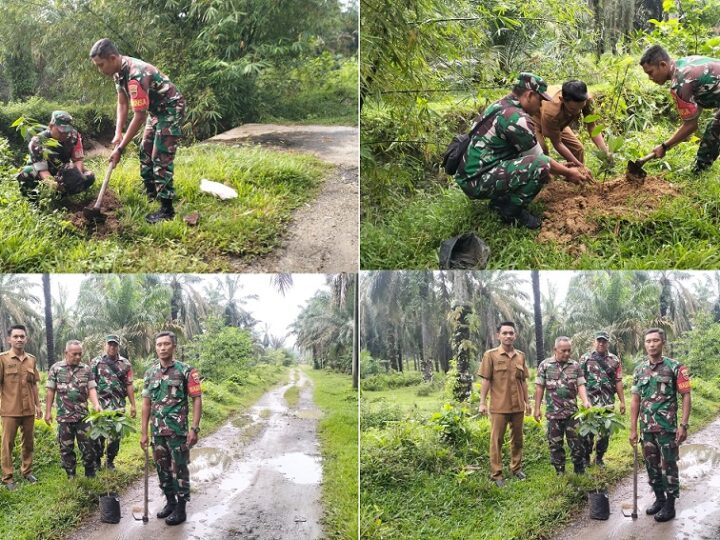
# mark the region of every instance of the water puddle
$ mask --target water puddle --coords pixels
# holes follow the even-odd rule
[[[266,465],[282,474],[291,481],[298,484],[319,484],[322,477],[322,469],[319,457],[314,457],[301,453],[289,453],[266,461]]]
[[[295,411],[294,415],[299,418],[304,419],[319,419],[323,416],[319,409],[300,409]]]
[[[223,474],[229,467],[232,461],[231,456],[225,451],[221,449],[209,447],[204,447],[200,448],[192,448],[190,452],[190,463],[188,467],[192,481],[207,482],[215,480]]]

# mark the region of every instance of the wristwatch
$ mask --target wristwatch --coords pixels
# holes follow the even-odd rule
[[[200,427],[192,427],[191,429],[195,434],[196,432],[196,434],[200,432]]]
[[[689,423],[681,423],[680,426],[686,430],[688,430],[689,426]]]
[[[666,142],[662,142],[661,145],[661,146],[666,153],[669,148],[669,147]]]

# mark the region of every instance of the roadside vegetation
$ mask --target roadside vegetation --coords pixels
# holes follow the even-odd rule
[[[717,251],[720,184],[717,165],[697,177],[690,172],[699,139],[712,115],[706,113],[695,136],[645,167],[650,177],[643,186],[629,186],[623,180],[628,160],[637,159],[668,138],[681,125],[667,86],[661,88],[648,80],[637,61],[650,44],[663,44],[674,58],[695,54],[718,57],[720,38],[715,30],[720,17],[717,4],[698,1],[683,3],[682,14],[675,3],[651,1],[630,13],[625,2],[592,3],[582,2],[439,2],[431,0],[401,6],[386,2],[363,9],[363,55],[361,61],[361,267],[367,269],[438,268],[438,248],[444,239],[473,230],[492,249],[487,268],[544,268],[613,269],[715,268],[720,261]],[[615,160],[611,163],[600,157],[583,126],[573,126],[586,148],[586,162],[601,187],[566,190],[560,178],[545,187],[530,209],[546,217],[540,232],[506,226],[487,208],[487,201],[471,201],[440,168],[443,152],[455,134],[467,132],[474,118],[488,105],[506,94],[520,71],[532,71],[546,78],[553,94],[566,79],[583,79],[596,99],[598,120]]]

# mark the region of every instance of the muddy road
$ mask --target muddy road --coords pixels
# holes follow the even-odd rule
[[[312,383],[300,369],[291,372],[290,383],[276,388],[267,393],[249,410],[229,421],[214,434],[200,439],[199,444],[191,450],[191,500],[187,506],[188,519],[182,525],[170,527],[154,515],[164,504],[164,498],[159,489],[155,470],[151,467],[149,494],[149,523],[134,520],[131,511],[136,506],[142,514],[143,486],[142,479],[120,496],[122,517],[119,524],[101,523],[97,512],[83,522],[76,532],[66,538],[73,540],[216,540],[220,539],[275,540],[317,539],[322,537],[320,491],[322,469],[315,427],[320,414],[312,400]],[[299,387],[299,398],[296,405],[289,406],[284,393],[294,386]]]
[[[310,154],[333,165],[327,174],[318,197],[296,211],[281,247],[269,255],[248,264],[242,261],[235,261],[233,271],[276,272],[282,271],[331,273],[358,271],[359,207],[358,128],[349,126],[287,125],[265,124],[247,124],[211,138],[210,142],[237,144],[256,144],[277,149]]]
[[[680,497],[676,502],[676,518],[666,523],[656,523],[652,516],[645,515],[645,508],[655,500],[648,483],[644,465],[640,464],[640,473],[638,479],[638,519],[625,518],[621,511],[626,505],[632,508],[632,476],[621,482],[609,493],[611,514],[607,521],[589,520],[587,507],[581,510],[583,517],[570,524],[553,539],[558,540],[580,539],[585,540],[623,540],[627,539],[648,540],[662,540],[679,539],[688,540],[720,538],[720,418],[701,431],[691,436],[681,445],[679,467],[681,490]]]

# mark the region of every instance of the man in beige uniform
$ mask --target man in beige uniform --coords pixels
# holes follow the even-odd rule
[[[477,374],[482,378],[479,410],[480,414],[487,414],[486,396],[490,390],[490,418],[491,424],[490,457],[491,477],[499,488],[505,485],[502,472],[502,446],[507,425],[511,426],[510,436],[511,456],[510,468],[513,475],[522,480],[526,478],[522,468],[523,426],[524,414],[531,414],[528,397],[527,382],[529,375],[524,353],[514,349],[513,345],[516,338],[515,324],[509,320],[499,323],[497,329],[500,346],[485,352]]]
[[[546,154],[548,153],[545,137],[550,138],[554,148],[567,162],[577,166],[584,166],[584,147],[570,127],[573,122],[579,121],[581,114],[585,120],[593,114],[594,102],[592,96],[588,93],[586,84],[582,81],[576,80],[571,80],[564,83],[561,90],[555,94],[552,100],[543,102],[540,112],[533,118],[535,125],[537,139]],[[611,156],[601,133],[593,136],[592,132],[596,126],[596,121],[585,123],[589,135],[597,147],[607,155]]]
[[[12,454],[18,428],[22,429],[22,457],[21,474],[29,483],[38,481],[32,473],[32,461],[34,445],[34,420],[42,416],[37,387],[39,377],[35,357],[24,351],[27,339],[27,331],[23,325],[14,325],[9,329],[7,341],[11,349],[0,354],[0,414],[3,428],[2,443],[2,480],[7,489],[11,491],[15,489]]]

